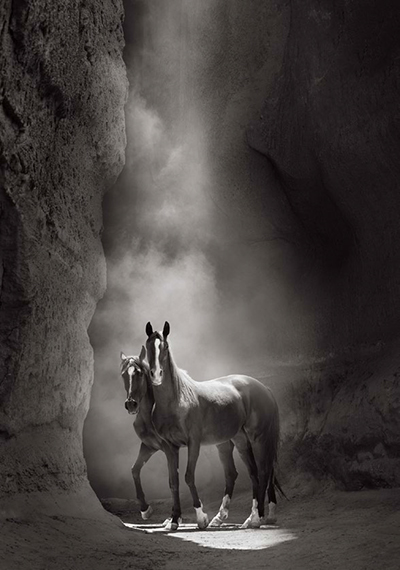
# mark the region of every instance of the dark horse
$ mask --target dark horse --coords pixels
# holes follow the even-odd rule
[[[199,528],[208,527],[208,516],[203,511],[195,484],[195,469],[201,445],[216,444],[224,467],[226,483],[224,496],[218,513],[211,522],[211,526],[220,526],[228,515],[228,509],[237,475],[232,454],[235,445],[248,470],[253,485],[253,503],[250,515],[243,524],[242,528],[259,527],[264,516],[265,495],[268,489],[269,511],[267,522],[275,522],[276,497],[274,483],[279,487],[274,477],[274,466],[276,462],[279,438],[279,418],[278,407],[271,391],[256,379],[241,375],[232,375],[203,382],[196,382],[185,372],[177,367],[172,357],[167,339],[171,328],[166,321],[162,335],[153,329],[149,322],[146,327],[147,339],[146,346],[155,404],[152,415],[152,423],[162,441],[161,446],[168,459],[169,482],[173,499],[173,505],[170,529],[177,529],[181,512],[179,492],[179,447],[188,446],[188,461],[185,479],[191,492]]]
[[[156,451],[160,450],[162,446],[162,441],[154,428],[151,418],[154,402],[154,398],[152,384],[150,378],[149,368],[145,360],[146,351],[143,346],[139,356],[126,356],[121,351],[121,374],[123,378],[127,396],[125,403],[125,407],[130,414],[137,414],[133,425],[135,430],[142,443],[140,449],[137,459],[132,468],[132,474],[135,484],[137,497],[140,505],[142,519],[146,520],[152,515],[152,507],[146,502],[141,483],[140,474],[141,470],[144,465]]]

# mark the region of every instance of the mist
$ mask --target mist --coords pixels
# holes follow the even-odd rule
[[[127,147],[125,168],[115,188],[105,199],[103,242],[107,260],[108,291],[98,307],[89,331],[95,357],[95,378],[90,409],[84,429],[84,446],[90,482],[99,496],[135,497],[130,468],[136,458],[140,443],[132,427],[132,419],[124,408],[125,394],[119,372],[119,353],[137,355],[145,341],[144,325],[150,320],[155,329],[161,330],[166,319],[171,325],[170,344],[176,363],[198,381],[236,372],[266,377],[270,368],[282,361],[283,353],[295,362],[306,348],[304,330],[313,329],[306,308],[298,302],[290,284],[304,268],[302,258],[287,238],[291,214],[274,187],[274,180],[264,161],[247,147],[245,133],[247,122],[251,117],[247,109],[243,118],[234,116],[232,132],[224,130],[224,140],[216,140],[213,128],[224,94],[215,94],[217,88],[200,81],[220,52],[205,54],[204,37],[218,31],[213,4],[201,7],[190,2],[154,2],[126,1],[126,43],[125,56],[130,84],[130,93],[126,108]],[[143,485],[148,499],[169,496],[166,460],[159,451],[142,470]],[[213,485],[223,486],[223,475],[214,448],[204,448],[200,457],[196,476],[200,489]],[[255,90],[256,98],[248,107],[258,108],[260,95]],[[210,105],[209,92],[215,95],[217,104]]]

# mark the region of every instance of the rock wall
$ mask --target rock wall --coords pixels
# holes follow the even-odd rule
[[[82,426],[88,409],[92,379],[93,358],[87,330],[97,302],[105,290],[105,263],[101,243],[102,217],[102,196],[113,184],[123,165],[125,144],[124,107],[127,85],[123,59],[122,6],[120,0],[36,0],[32,2],[7,0],[0,5],[0,283],[0,498],[4,513],[8,503],[16,508],[38,493],[77,492],[86,486],[86,468],[82,452]]]
[[[328,2],[295,2],[290,2],[290,22],[283,63],[279,76],[258,118],[247,132],[250,146],[268,158],[273,167],[277,179],[298,223],[296,239],[300,250],[307,253],[308,271],[320,276],[313,289],[319,288],[320,305],[314,299],[314,310],[319,312],[317,348],[324,351],[333,346],[342,348],[347,344],[375,341],[398,335],[399,248],[395,246],[399,239],[399,227],[397,220],[400,204],[398,189],[400,140],[397,99],[400,78],[399,59],[400,45],[397,32],[400,19],[400,8],[390,0],[378,6],[371,2],[340,2],[332,5]]]
[[[268,158],[285,197],[298,223],[291,239],[306,260],[303,276],[298,283],[299,291],[305,283],[310,291],[303,290],[304,298],[311,294],[313,301],[306,303],[316,320],[311,363],[306,360],[283,391],[284,426],[293,466],[301,466],[320,478],[332,478],[346,488],[357,489],[363,486],[397,486],[400,481],[400,460],[397,442],[400,434],[399,408],[400,404],[398,343],[399,327],[398,323],[400,278],[399,217],[400,131],[397,99],[400,79],[398,26],[400,21],[400,7],[390,0],[378,6],[357,2],[322,3],[311,1],[290,3],[290,22],[282,67],[279,76],[258,118],[248,130],[248,140],[251,147]]]
[[[361,354],[359,360],[353,356],[349,359],[333,365],[317,366],[303,373],[296,384],[286,391],[287,402],[292,410],[285,418],[286,429],[286,448],[289,452],[289,466],[309,472],[320,481],[333,481],[343,489],[350,490],[379,487],[398,487],[400,479],[399,433],[400,391],[398,385],[400,370],[398,356],[399,342],[383,347],[378,347],[375,354]]]

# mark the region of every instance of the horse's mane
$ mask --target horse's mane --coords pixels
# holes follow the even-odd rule
[[[170,350],[169,351],[169,358],[170,368],[172,380],[173,385],[176,391],[176,395],[179,400],[187,403],[192,404],[197,402],[197,396],[195,387],[196,383],[185,370],[178,368],[175,363]]]
[[[139,357],[137,356],[133,356],[135,357],[132,357],[136,366],[140,369],[141,369],[148,374],[149,374],[149,366],[145,361],[141,361]]]

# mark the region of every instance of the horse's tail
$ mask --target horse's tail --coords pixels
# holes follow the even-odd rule
[[[282,497],[287,498],[285,499],[289,500],[287,496],[283,490],[276,476],[274,476],[274,483],[273,483],[276,488]]]
[[[279,411],[278,406],[271,392],[271,396],[273,401],[273,410],[271,416],[269,427],[269,431],[267,439],[268,451],[267,455],[269,460],[273,466],[276,466],[278,459],[278,453],[280,437],[280,424]]]
[[[272,468],[270,472],[270,478],[269,485],[273,485],[284,498],[288,499],[275,475],[278,462],[278,456],[280,437],[280,419],[278,406],[274,398],[273,399],[274,403],[273,412],[271,416],[267,441],[268,449],[268,459]]]

